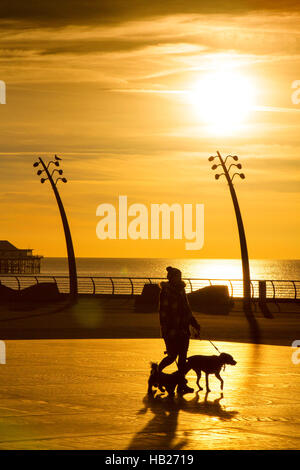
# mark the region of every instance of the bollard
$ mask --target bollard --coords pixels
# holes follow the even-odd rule
[[[262,302],[266,302],[266,281],[259,281],[259,301]]]
[[[266,281],[259,281],[259,306],[261,311],[265,318],[273,318],[273,316],[268,307],[266,301]]]

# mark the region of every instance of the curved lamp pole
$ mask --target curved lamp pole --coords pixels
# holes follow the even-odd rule
[[[243,305],[244,311],[249,323],[252,333],[253,340],[259,343],[259,329],[255,318],[252,312],[251,303],[251,286],[249,262],[248,252],[244,227],[239,204],[233,184],[233,180],[236,175],[240,176],[241,179],[245,179],[244,173],[234,172],[231,176],[230,171],[233,166],[239,170],[243,168],[240,163],[231,163],[227,169],[226,160],[231,158],[235,161],[238,161],[238,156],[234,156],[228,155],[224,160],[217,150],[217,155],[209,157],[208,161],[213,161],[218,158],[219,163],[212,166],[212,170],[216,170],[219,166],[224,171],[219,174],[215,174],[215,179],[219,179],[222,175],[226,178],[229,188],[235,211],[239,234],[243,275]]]
[[[57,188],[57,184],[60,179],[63,183],[67,182],[66,178],[60,176],[63,174],[63,170],[55,168],[50,174],[49,168],[51,164],[59,167],[61,159],[55,154],[55,160],[51,161],[46,165],[41,157],[40,159],[32,165],[37,168],[41,164],[43,169],[36,172],[39,177],[41,174],[45,173],[46,178],[41,178],[41,183],[43,183],[47,180],[49,180],[56,198],[60,213],[63,225],[65,236],[68,256],[69,276],[70,293],[71,297],[76,298],[78,293],[77,275],[75,258],[73,244],[70,230],[67,218],[62,201]],[[53,176],[56,172],[59,175],[54,182]]]

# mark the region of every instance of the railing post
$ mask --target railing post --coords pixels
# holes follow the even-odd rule
[[[131,295],[134,295],[134,286],[131,278],[129,278],[131,285],[131,290],[132,288],[131,292]]]
[[[112,278],[110,276],[110,280],[112,285],[112,295],[114,295],[115,287],[114,283]]]
[[[96,288],[95,283],[93,277],[91,277],[91,278],[93,285],[93,294],[94,296],[96,292]]]
[[[231,281],[229,278],[229,282],[231,287],[231,297],[233,297],[233,286]]]
[[[274,283],[271,279],[270,283],[271,282],[273,290],[273,299],[277,298],[276,297],[276,292],[274,284]]]
[[[296,285],[294,281],[290,281],[293,283],[295,294],[294,298],[296,301],[297,297],[297,290]]]
[[[14,277],[16,278],[18,285],[18,290],[20,291],[21,290],[20,285],[19,277],[17,276]]]
[[[250,279],[250,289],[251,287],[250,292],[250,298],[254,298],[254,289],[252,281]]]

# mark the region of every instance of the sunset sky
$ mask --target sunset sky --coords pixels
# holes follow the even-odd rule
[[[1,54],[0,79],[7,83],[7,105],[0,105],[1,143],[1,239],[10,241],[20,248],[34,248],[36,252],[45,256],[66,256],[64,237],[57,207],[49,184],[41,185],[32,164],[38,156],[48,158],[57,153],[63,160],[62,167],[69,183],[59,185],[71,227],[76,255],[91,257],[151,257],[236,258],[240,256],[238,234],[230,195],[224,179],[215,180],[208,157],[219,150],[222,155],[238,154],[247,179],[234,179],[245,225],[250,258],[300,258],[299,230],[300,122],[300,105],[292,102],[293,82],[300,79],[300,17],[298,1],[168,1],[49,1],[1,0],[0,21]],[[128,195],[128,203],[205,204],[205,242],[201,251],[185,251],[185,240],[141,240],[101,241],[96,236],[96,207],[102,203],[117,204],[119,195]]]

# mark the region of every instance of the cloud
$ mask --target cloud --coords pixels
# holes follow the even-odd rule
[[[10,22],[17,21],[24,22],[30,25],[52,25],[58,27],[69,24],[85,25],[90,24],[114,24],[132,20],[182,14],[240,14],[244,14],[254,11],[269,11],[292,12],[298,11],[299,7],[298,0],[287,0],[283,2],[279,0],[251,0],[244,2],[237,0],[222,0],[199,2],[199,0],[151,0],[131,0],[127,2],[123,0],[84,0],[62,0],[58,3],[51,0],[38,1],[34,0],[13,0],[1,0],[0,18]]]
[[[189,15],[174,16],[171,11],[169,16],[159,18],[154,21],[145,18],[118,25],[105,24],[84,26],[80,25],[65,25],[58,28],[52,23],[37,28],[25,27],[23,23],[15,22],[13,29],[9,30],[7,24],[2,24],[1,41],[1,54],[2,60],[15,54],[16,59],[23,55],[28,55],[30,51],[36,56],[63,54],[70,55],[102,54],[134,52],[146,49],[147,54],[153,55],[172,54],[193,56],[199,52],[208,51],[214,52],[228,50],[260,55],[289,50],[289,55],[299,51],[299,15],[258,15],[254,13],[245,17],[238,15]]]

